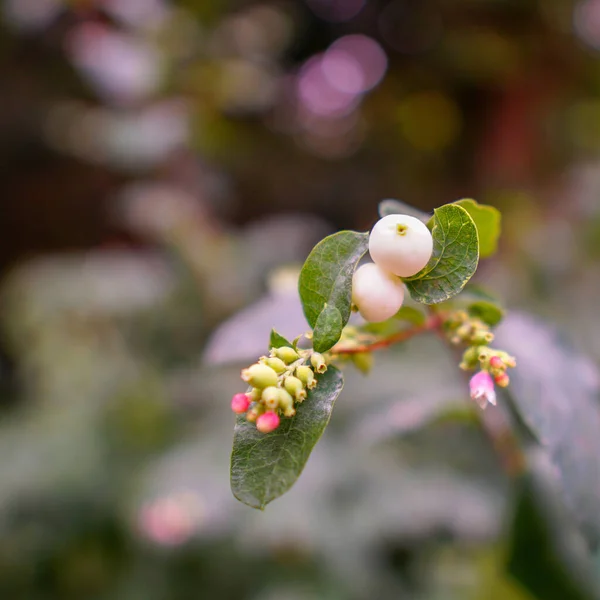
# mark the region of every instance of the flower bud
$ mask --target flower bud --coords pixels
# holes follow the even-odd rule
[[[270,410],[275,410],[279,406],[280,388],[273,386],[271,386],[264,389],[262,393],[261,400],[265,407]]]
[[[260,405],[256,405],[251,408],[250,408],[246,414],[246,420],[250,422],[256,422],[257,418],[264,412],[264,408]]]
[[[498,353],[505,365],[510,368],[515,368],[516,366],[516,361],[515,357],[512,356],[505,352],[500,351],[499,353]]]
[[[504,388],[508,386],[510,382],[510,380],[509,376],[505,373],[501,373],[497,375],[494,378],[495,383],[500,387]]]
[[[477,344],[487,344],[491,343],[494,339],[494,335],[492,332],[479,330],[474,333],[470,338],[472,343]]]
[[[492,356],[489,361],[489,364],[491,368],[496,369],[504,369],[505,367],[504,363],[500,357],[498,356]]]
[[[325,359],[323,355],[319,353],[313,353],[311,356],[311,363],[316,372],[321,374],[326,372],[327,366]]]
[[[266,365],[257,363],[246,369],[243,369],[241,375],[242,379],[254,387],[261,389],[271,386],[276,386],[278,380],[277,373],[270,367]]]
[[[293,409],[294,405],[294,400],[290,393],[284,389],[278,387],[279,398],[278,396],[279,407],[284,411],[284,415],[288,416],[285,412],[290,410],[288,409]]]
[[[465,370],[469,370],[475,368],[480,360],[481,348],[478,346],[469,346],[465,351],[462,358],[461,368]]]
[[[275,357],[271,357],[266,360],[266,364],[273,369],[276,373],[280,374],[284,372],[287,367],[284,361],[279,358]]]
[[[294,376],[287,376],[284,381],[284,387],[286,391],[298,401],[300,402],[306,398],[307,394],[302,381],[298,378]]]
[[[246,394],[242,393],[238,393],[233,396],[231,403],[231,407],[233,412],[237,414],[241,414],[245,413],[248,409],[250,405],[250,400]]]
[[[303,365],[296,368],[296,377],[310,390],[314,388],[317,384],[314,374],[311,368],[307,366]]]
[[[256,402],[260,401],[262,394],[262,389],[257,388],[253,388],[248,392],[246,394],[251,402]]]
[[[473,329],[471,324],[467,322],[457,328],[456,332],[456,336],[460,338],[461,341],[466,341],[471,337],[473,333]]]
[[[299,359],[300,358],[297,352],[292,348],[288,346],[283,346],[275,350],[275,356],[282,360],[287,364],[289,364]]]
[[[276,430],[280,423],[280,419],[276,412],[268,411],[258,417],[256,421],[256,426],[258,430],[262,433],[269,433]]]

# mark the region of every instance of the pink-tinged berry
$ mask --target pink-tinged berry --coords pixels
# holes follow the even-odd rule
[[[362,317],[369,322],[382,322],[394,316],[402,306],[404,298],[404,285],[401,280],[374,263],[366,263],[359,267],[353,275],[352,284],[352,302],[358,309]]]
[[[496,395],[494,387],[494,382],[490,374],[486,371],[480,371],[471,378],[470,383],[470,395],[473,400],[477,401],[482,410],[486,408],[488,402],[493,405],[496,405]]]
[[[276,430],[280,423],[280,419],[276,412],[268,411],[258,417],[256,422],[256,426],[259,431],[266,434]]]
[[[502,369],[505,367],[504,363],[500,357],[498,356],[492,356],[490,359],[489,363],[491,368],[496,369]]]
[[[495,383],[500,387],[504,388],[508,386],[510,382],[510,380],[509,376],[505,373],[501,373],[497,375],[494,378]]]
[[[238,393],[233,396],[231,403],[231,407],[233,412],[237,414],[241,414],[245,413],[248,409],[250,405],[250,400],[245,393]]]

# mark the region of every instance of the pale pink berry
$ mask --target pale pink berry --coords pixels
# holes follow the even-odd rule
[[[256,422],[256,426],[259,431],[263,433],[269,433],[275,430],[279,426],[280,422],[280,418],[276,413],[271,411],[267,411],[258,417]]]
[[[505,367],[504,363],[500,357],[498,356],[492,356],[489,362],[491,367],[495,369],[501,369]]]
[[[478,402],[479,406],[484,410],[488,402],[493,405],[496,405],[496,395],[494,387],[494,382],[490,374],[486,371],[480,371],[471,378],[470,383],[470,395],[472,399]]]
[[[250,400],[245,393],[238,393],[233,396],[231,403],[231,408],[233,412],[237,414],[241,414],[245,413],[248,409],[250,405]]]

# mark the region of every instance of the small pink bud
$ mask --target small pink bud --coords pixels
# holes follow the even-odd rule
[[[496,369],[501,369],[505,367],[504,363],[500,357],[498,356],[492,356],[490,359],[489,363],[491,368]]]
[[[510,382],[510,380],[509,376],[505,373],[497,374],[494,378],[495,383],[500,387],[504,388],[508,386]]]
[[[269,433],[275,430],[279,426],[280,422],[280,418],[276,413],[271,411],[268,411],[263,414],[259,416],[256,422],[256,426],[259,431],[263,433]]]
[[[248,409],[250,405],[250,400],[245,393],[238,393],[233,396],[231,403],[231,408],[234,413],[239,414],[245,413]]]
[[[478,402],[479,406],[484,410],[488,402],[493,405],[496,405],[496,396],[493,379],[487,371],[480,371],[471,378],[470,383],[470,395],[472,399]]]

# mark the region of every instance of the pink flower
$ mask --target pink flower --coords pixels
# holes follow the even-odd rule
[[[494,387],[494,382],[490,374],[486,371],[480,371],[471,378],[470,383],[470,395],[473,400],[477,401],[482,410],[486,408],[488,402],[493,405],[496,405],[496,395]]]
[[[280,417],[276,413],[271,411],[267,411],[258,417],[256,422],[256,426],[259,431],[263,433],[269,433],[275,430],[279,426],[280,422]]]

